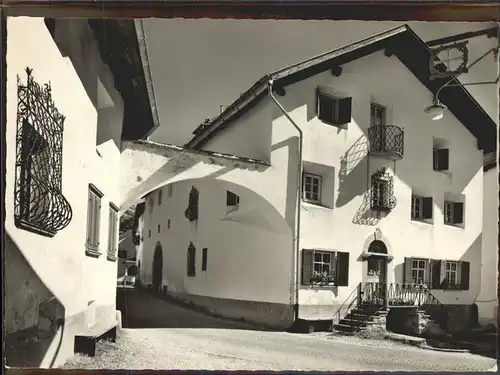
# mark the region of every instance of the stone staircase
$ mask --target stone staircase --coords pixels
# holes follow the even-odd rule
[[[353,334],[357,332],[366,330],[368,327],[376,325],[383,325],[385,329],[386,316],[388,311],[384,306],[369,304],[360,304],[353,309],[343,318],[337,323],[333,325],[333,329],[344,334]]]

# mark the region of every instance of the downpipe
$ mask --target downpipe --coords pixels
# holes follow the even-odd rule
[[[300,242],[299,242],[301,223],[301,197],[302,187],[303,159],[302,153],[303,147],[303,132],[286,110],[276,98],[273,94],[273,86],[274,80],[270,79],[268,82],[268,93],[270,97],[288,120],[295,128],[299,135],[298,162],[297,198],[297,210],[296,223],[294,237],[294,248],[295,256],[293,257],[292,266],[294,278],[294,290],[292,291],[294,311],[294,322],[298,321],[299,313],[299,280],[298,269],[300,249]]]

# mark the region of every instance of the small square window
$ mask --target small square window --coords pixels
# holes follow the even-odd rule
[[[303,188],[302,186],[303,193],[303,197],[304,201],[317,204],[321,203],[321,193],[322,178],[321,176],[308,173],[304,173],[303,178]]]

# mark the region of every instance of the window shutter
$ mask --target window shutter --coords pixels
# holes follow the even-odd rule
[[[409,257],[405,257],[404,260],[403,282],[405,284],[410,284],[412,281],[412,276],[411,272],[412,268],[412,262],[413,258]]]
[[[470,262],[462,261],[463,262],[459,262],[461,276],[460,281],[460,289],[463,290],[469,290],[470,284]]]
[[[433,161],[432,159],[433,166],[433,170],[438,170],[437,159],[438,150],[437,149],[433,149]]]
[[[92,199],[92,193],[89,191],[88,205],[87,210],[87,243],[91,245],[92,235],[92,212],[93,208]]]
[[[438,149],[437,151],[437,155],[438,161],[437,170],[441,171],[450,169],[449,168],[449,149]]]
[[[334,252],[331,254],[330,261],[330,274],[334,274],[335,276],[335,283],[337,279],[337,272],[336,268],[337,262],[337,254],[338,253]]]
[[[101,206],[101,198],[100,198],[96,196],[96,206],[95,213],[96,211],[95,220],[95,242],[96,246],[99,246],[100,242],[100,226]]]
[[[431,289],[440,289],[441,287],[441,265],[442,261],[438,260],[431,260]]]
[[[202,251],[202,271],[206,271],[207,267],[207,248],[203,248]]]
[[[422,198],[422,218],[425,219],[432,219],[433,213],[433,198],[431,197],[424,197],[426,198]]]
[[[309,249],[303,249],[302,252],[302,284],[305,285],[310,285],[311,283],[312,276],[313,270],[313,251]]]
[[[352,99],[353,98],[349,97],[348,98],[344,98],[339,100],[338,103],[338,113],[337,124],[339,125],[343,125],[347,124],[351,122],[352,112]]]
[[[337,268],[336,270],[337,286],[348,286],[349,272],[349,253],[343,252],[337,252]]]
[[[454,204],[453,202],[453,223],[455,224],[459,224],[463,223],[463,215],[464,211],[463,207],[463,203],[459,202],[455,202]]]

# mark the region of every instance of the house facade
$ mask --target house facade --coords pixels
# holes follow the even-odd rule
[[[146,135],[153,128],[147,92],[137,45],[133,21],[124,22],[78,19],[48,19],[28,17],[5,18],[7,34],[6,77],[6,152],[5,225],[6,242],[4,254],[6,359],[6,366],[57,367],[73,354],[75,336],[93,327],[110,327],[117,324],[116,299],[116,285],[120,188],[120,160],[122,140]],[[128,50],[116,41],[130,38]]]
[[[498,308],[498,285],[493,281],[498,279],[498,266],[499,262],[498,255],[498,171],[496,157],[496,151],[485,155],[484,160],[484,167],[483,217],[482,250],[481,287],[480,292],[475,301],[478,307],[478,313],[479,323],[483,325],[490,324],[497,324]]]
[[[496,149],[496,124],[458,82],[440,93],[439,100],[449,108],[441,120],[433,121],[425,111],[446,79],[429,80],[429,47],[407,26],[401,26],[265,76],[213,120],[198,127],[187,147],[237,155],[270,163],[270,168],[255,174],[227,171],[225,181],[218,177],[178,181],[146,195],[141,275],[143,282],[165,290],[172,296],[193,302],[225,316],[286,328],[298,320],[329,320],[355,297],[405,302],[405,285],[422,285],[436,303],[447,307],[450,329],[459,329],[474,320],[474,301],[480,290],[483,218],[483,153]]]

